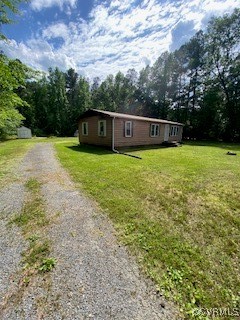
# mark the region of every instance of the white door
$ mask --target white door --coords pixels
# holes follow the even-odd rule
[[[170,125],[168,124],[165,125],[164,137],[164,141],[168,141],[169,139],[169,137]]]

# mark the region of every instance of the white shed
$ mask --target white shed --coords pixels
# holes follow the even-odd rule
[[[17,134],[18,138],[23,139],[31,139],[32,137],[31,129],[30,129],[26,127],[23,126],[17,129]]]

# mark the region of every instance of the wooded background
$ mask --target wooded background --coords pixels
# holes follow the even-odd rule
[[[146,67],[139,72],[131,68],[125,75],[120,71],[115,75],[109,75],[103,80],[97,77],[91,81],[78,74],[73,68],[64,72],[56,68],[50,68],[48,73],[39,72],[31,69],[18,60],[11,60],[1,51],[0,56],[0,138],[13,134],[22,121],[24,125],[32,129],[33,134],[40,136],[45,135],[72,136],[77,128],[77,117],[88,108],[93,108],[171,120],[184,123],[184,137],[192,139],[221,139],[231,141],[240,141],[240,9],[236,9],[231,15],[211,19],[205,31],[200,31],[179,49],[173,52],[163,52],[154,64]],[[9,23],[1,14],[0,24]]]

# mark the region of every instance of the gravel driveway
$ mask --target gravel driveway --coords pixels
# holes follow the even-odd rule
[[[173,320],[178,318],[176,309],[155,292],[151,282],[143,278],[135,261],[128,253],[124,246],[119,245],[114,234],[114,229],[107,217],[100,210],[95,203],[76,189],[68,174],[61,166],[56,158],[53,146],[48,143],[38,143],[28,153],[18,167],[19,178],[18,182],[9,186],[0,192],[0,248],[1,252],[0,267],[0,286],[1,302],[0,319],[94,319],[98,320],[117,319],[142,320],[169,319]],[[21,235],[21,231],[15,227],[9,227],[7,223],[13,214],[20,211],[24,200],[27,196],[24,184],[29,178],[37,178],[42,184],[42,194],[45,201],[47,213],[53,222],[45,229],[46,236],[51,240],[52,250],[51,255],[57,259],[56,267],[46,276],[36,275],[30,285],[26,287],[20,295],[14,295],[14,290],[18,290],[18,275],[21,270],[21,252],[27,245]]]

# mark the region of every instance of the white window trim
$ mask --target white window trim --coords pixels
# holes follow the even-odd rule
[[[88,122],[82,122],[82,135],[84,136],[88,136]],[[84,125],[86,125],[86,133],[84,133]]]
[[[98,136],[102,137],[106,137],[106,120],[99,120],[98,123]],[[103,133],[100,132],[101,124],[102,122],[103,124]]]
[[[132,121],[125,121],[125,137],[132,137]],[[128,129],[127,131],[127,125],[130,124],[130,134],[127,134]]]
[[[179,127],[177,126],[171,126],[170,134],[168,135],[173,136],[178,136],[179,132]]]
[[[160,128],[159,124],[155,124],[153,122],[150,126],[150,136],[153,137],[158,137],[160,132]],[[154,133],[152,136],[152,129],[154,126]],[[158,131],[157,129],[158,127]]]

